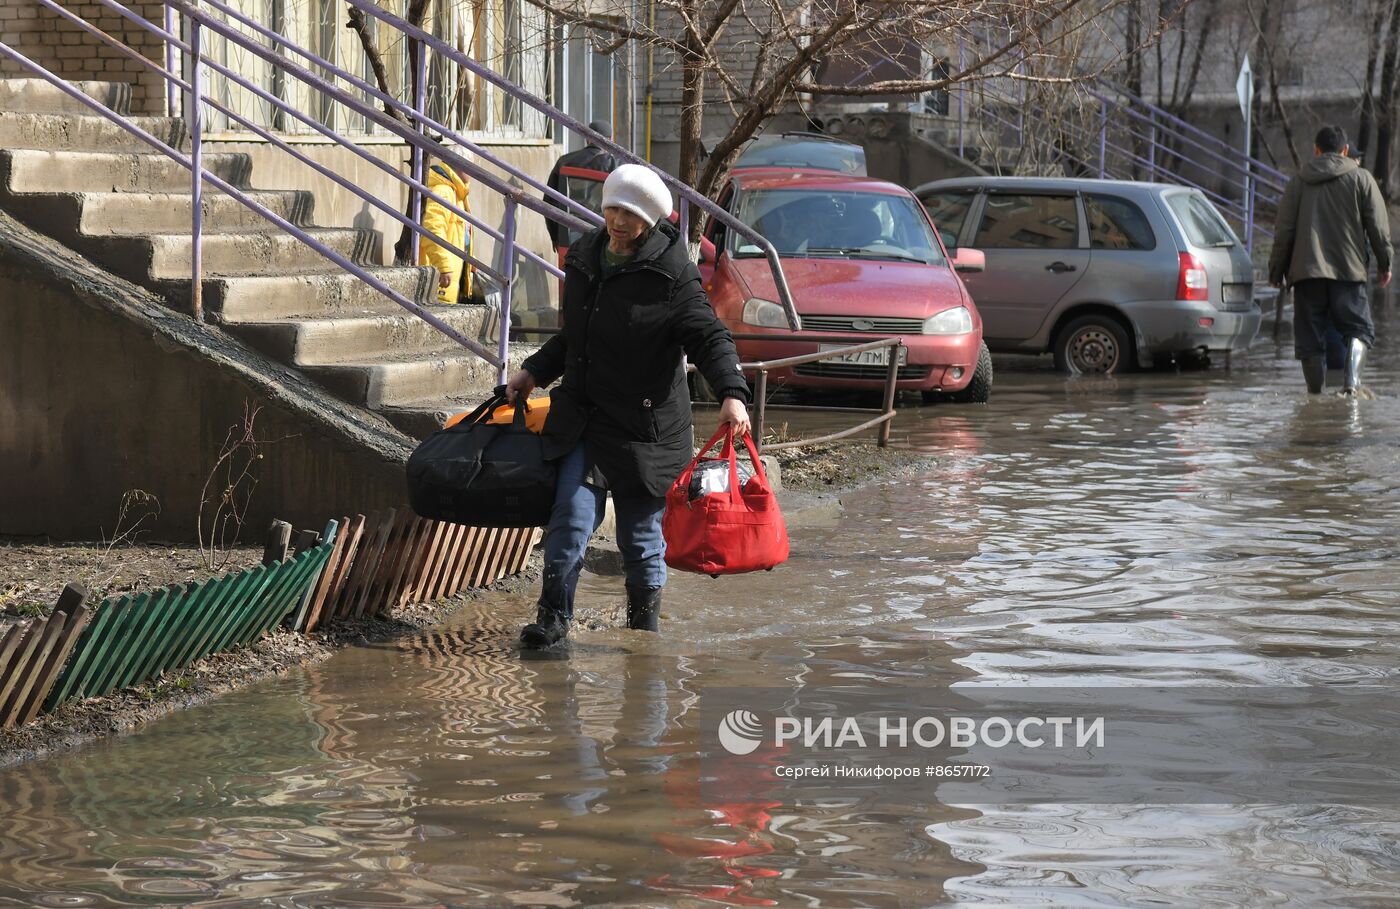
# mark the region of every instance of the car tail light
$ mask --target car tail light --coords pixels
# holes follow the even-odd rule
[[[1179,277],[1177,291],[1177,299],[1183,301],[1209,301],[1208,275],[1204,267],[1191,253],[1181,252],[1179,256]]]

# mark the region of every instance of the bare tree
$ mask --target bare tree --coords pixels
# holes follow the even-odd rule
[[[712,196],[744,146],[775,115],[792,102],[808,97],[907,96],[980,80],[1001,79],[1040,84],[1069,85],[1092,76],[1118,59],[1115,54],[1098,69],[1084,67],[1074,41],[1125,0],[656,0],[656,23],[632,15],[629,0],[528,0],[560,21],[587,28],[610,41],[613,49],[632,41],[671,58],[680,71],[679,178]],[[974,51],[956,70],[913,69],[895,78],[824,81],[824,75],[853,68],[832,66],[833,62],[871,59],[894,45],[946,51],[961,43]],[[711,149],[704,148],[708,114],[718,110],[728,115]]]

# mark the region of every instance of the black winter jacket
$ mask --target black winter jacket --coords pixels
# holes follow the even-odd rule
[[[750,398],[730,332],[716,316],[702,286],[701,277],[675,227],[664,221],[645,235],[637,255],[602,282],[600,253],[609,239],[602,227],[583,236],[566,255],[561,330],[523,363],[541,388],[563,377],[551,396],[551,407],[544,429],[545,457],[560,458],[583,439],[591,459],[616,494],[663,496],[692,456],[692,415],[682,353],[696,365],[720,399],[734,396],[747,404]]]
[[[616,169],[617,161],[612,154],[596,146],[588,145],[581,149],[561,155],[554,165],[548,177],[546,184],[549,188],[561,193],[565,193],[565,184],[560,172],[561,167],[572,167],[610,173]],[[566,228],[552,220],[546,219],[546,225],[552,244],[556,249],[565,242]],[[546,196],[546,201],[557,207],[562,207],[554,200]]]

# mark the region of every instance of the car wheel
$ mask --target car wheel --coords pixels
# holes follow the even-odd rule
[[[1058,369],[1072,375],[1107,375],[1129,370],[1133,360],[1126,330],[1114,317],[1106,314],[1091,314],[1074,319],[1058,333],[1054,348],[1055,365]]]
[[[954,402],[984,404],[989,401],[993,380],[993,364],[989,350],[984,341],[980,346],[977,363],[972,379],[965,388],[953,393],[949,397]]]

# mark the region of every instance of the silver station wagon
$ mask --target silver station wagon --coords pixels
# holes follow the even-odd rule
[[[986,271],[964,275],[964,281],[983,318],[985,342],[995,352],[1053,353],[1057,367],[1069,373],[1107,373],[1151,365],[1155,359],[1246,348],[1257,334],[1262,314],[1254,303],[1252,262],[1242,243],[1205,195],[1196,189],[1157,183],[1059,178],[982,177],[934,181],[914,191],[936,223],[946,247],[976,248],[985,254]]]

